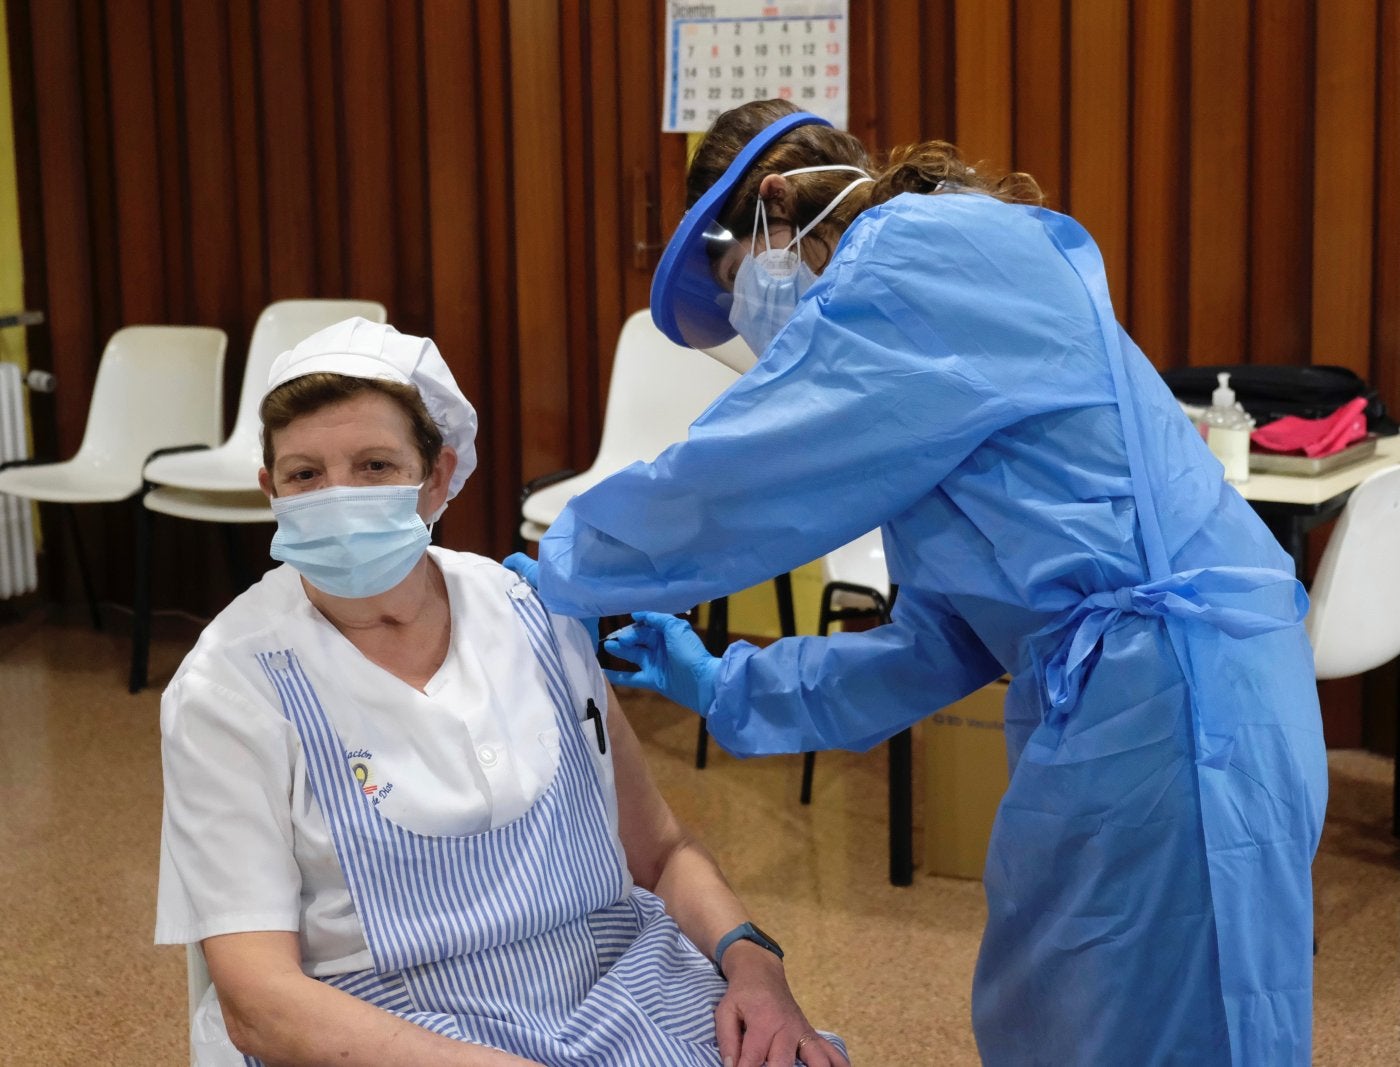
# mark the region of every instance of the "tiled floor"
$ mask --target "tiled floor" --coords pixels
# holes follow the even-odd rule
[[[109,634],[95,634],[77,621],[0,622],[0,771],[7,811],[0,824],[5,890],[0,896],[0,1065],[180,1064],[185,1056],[184,960],[180,950],[150,945],[160,812],[157,689],[132,697],[125,692],[126,630],[115,616]],[[969,984],[984,912],[979,884],[919,875],[910,889],[887,885],[883,755],[825,754],[818,761],[814,804],[797,804],[801,760],[795,757],[739,762],[714,749],[706,771],[694,770],[695,718],[654,697],[636,696],[627,705],[662,787],[683,819],[700,831],[761,923],[784,942],[793,985],[814,1023],[847,1035],[858,1065],[976,1065],[969,1024]],[[1315,1064],[1339,1067],[1400,1063],[1400,847],[1388,833],[1390,762],[1361,753],[1333,753],[1330,818],[1315,872],[1324,922],[1317,971]],[[168,677],[196,634],[188,622],[158,619],[151,675],[157,688]]]

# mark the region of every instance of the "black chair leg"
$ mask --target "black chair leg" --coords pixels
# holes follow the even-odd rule
[[[706,627],[705,640],[706,646],[713,655],[721,656],[727,647],[729,640],[728,611],[728,597],[720,597],[710,603],[710,609]]]
[[[705,630],[704,641],[707,648],[713,655],[722,656],[729,642],[728,611],[728,597],[720,597],[710,602],[708,618]],[[701,716],[697,737],[696,769],[703,769],[707,766],[708,750],[708,730],[706,720]]]
[[[775,589],[781,636],[795,636],[797,632],[796,625],[791,573],[785,572],[773,578]]]
[[[811,803],[812,788],[816,756],[816,752],[806,752],[804,756],[802,779],[800,797],[800,803],[806,805]]]
[[[913,879],[912,756],[912,733],[907,729],[892,737],[888,743],[889,753],[890,881],[894,886],[911,886]]]
[[[824,637],[828,635],[834,612],[833,605],[836,591],[829,583],[823,590],[819,611],[817,636]],[[803,770],[800,794],[800,803],[810,805],[816,758],[816,752],[806,752],[804,756]],[[791,610],[791,574],[784,574],[789,610]],[[783,586],[779,585],[780,608],[783,594]]]
[[[129,693],[136,694],[146,686],[147,680],[150,634],[151,597],[151,514],[142,501],[142,494],[134,499],[136,539],[135,556],[131,663],[129,679]]]
[[[103,629],[97,600],[94,589],[91,572],[82,541],[75,509],[71,504],[64,504],[63,508],[75,555],[75,559],[84,593],[89,605],[91,619],[94,630],[100,631]]]
[[[220,527],[235,597],[250,587],[253,580],[239,543],[237,531],[232,523],[220,523]]]

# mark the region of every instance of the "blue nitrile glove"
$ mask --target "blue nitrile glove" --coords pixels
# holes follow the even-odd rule
[[[615,684],[651,689],[700,714],[707,714],[715,699],[717,678],[721,660],[709,653],[689,622],[673,615],[653,612],[633,612],[634,624],[612,634],[604,642],[605,650],[622,659],[638,664],[640,669],[634,672],[605,670],[605,675]]]
[[[530,584],[531,588],[538,591],[538,575],[539,565],[537,561],[524,553],[517,552],[509,555],[501,562],[504,567],[514,572]]]
[[[538,576],[539,566],[538,562],[526,554],[517,552],[507,556],[501,564],[524,579],[534,590],[538,593]],[[596,650],[599,640],[599,627],[597,618],[589,618],[579,620],[587,631]]]

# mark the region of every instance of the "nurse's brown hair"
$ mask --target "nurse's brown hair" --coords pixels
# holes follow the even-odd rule
[[[366,393],[377,393],[387,396],[399,406],[408,419],[414,444],[424,464],[424,477],[433,470],[443,444],[442,433],[429,415],[418,391],[414,387],[382,379],[369,379],[324,372],[316,372],[289,380],[270,392],[261,402],[263,466],[271,472],[275,461],[273,436],[299,418],[333,404],[343,402]]]
[[[812,233],[830,249],[860,212],[903,193],[981,192],[1007,202],[1042,204],[1045,197],[1033,177],[1023,172],[997,173],[980,164],[975,168],[965,163],[955,145],[937,140],[893,149],[881,158],[872,159],[858,139],[848,132],[816,124],[799,126],[780,137],[751,167],[721,210],[718,220],[733,235],[747,238],[752,228],[759,186],[767,175],[810,166],[840,164],[860,167],[876,180],[854,188]],[[687,173],[687,206],[692,205],[714,184],[753,137],[777,119],[801,110],[789,101],[774,99],[747,103],[720,115],[697,148]],[[847,171],[825,171],[788,177],[792,221],[798,228],[814,218],[857,176]]]

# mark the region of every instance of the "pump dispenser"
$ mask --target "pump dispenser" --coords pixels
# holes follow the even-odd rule
[[[1236,400],[1234,389],[1230,388],[1228,371],[1217,374],[1218,384],[1212,395],[1212,403],[1202,417],[1201,422],[1208,446],[1224,466],[1226,480],[1235,484],[1247,482],[1249,475],[1249,459],[1250,435],[1254,427],[1254,421]]]
[[[1222,372],[1217,375],[1218,384],[1212,395],[1212,406],[1218,408],[1233,409],[1236,403],[1235,393],[1230,387],[1229,382],[1230,376],[1228,372]]]

